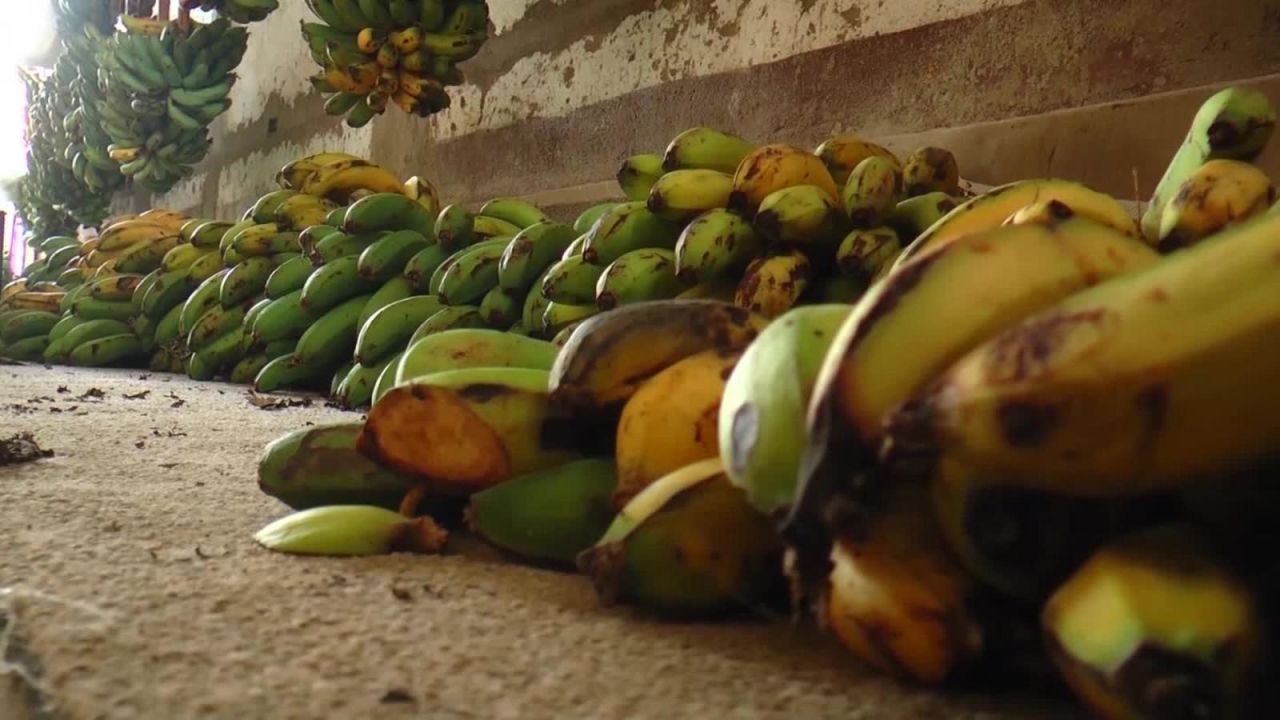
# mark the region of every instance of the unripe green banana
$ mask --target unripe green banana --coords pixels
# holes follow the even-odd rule
[[[753,224],[758,231],[770,241],[791,245],[806,247],[833,245],[845,230],[847,221],[837,204],[824,189],[813,185],[796,185],[777,190],[764,198],[760,205]]]
[[[718,427],[720,455],[730,481],[745,492],[749,502],[759,511],[775,519],[794,502],[802,457],[808,441],[806,430],[807,407],[823,361],[836,333],[853,308],[847,305],[815,305],[792,309],[768,325],[738,361],[726,385],[720,406]]]
[[[273,222],[276,209],[287,199],[299,194],[297,190],[281,189],[269,192],[259,198],[249,211],[248,215],[255,223],[262,224]]]
[[[852,171],[842,193],[844,209],[851,223],[857,227],[873,227],[886,221],[891,211],[904,197],[902,174],[895,159],[880,155],[873,155],[860,162]]]
[[[228,381],[234,384],[247,385],[252,383],[260,371],[270,361],[265,354],[258,353],[243,358],[232,367],[228,374]]]
[[[544,334],[543,325],[543,315],[550,302],[541,292],[532,290],[526,294],[521,311],[520,323],[533,337],[546,338],[551,336]],[[534,283],[534,288],[540,288],[541,284],[545,278],[546,271]]]
[[[957,206],[957,202],[952,196],[939,192],[933,192],[909,198],[898,203],[890,213],[887,224],[895,230],[905,245],[924,232],[941,219]]]
[[[301,306],[301,289],[293,292],[272,300],[270,304],[259,312],[250,330],[255,342],[262,344],[268,344],[282,340],[298,338],[316,317]]]
[[[187,280],[189,285],[199,284],[224,268],[223,256],[217,252],[210,252],[195,260],[187,269]]]
[[[624,305],[641,302],[674,298],[687,287],[676,277],[676,259],[674,251],[662,249],[643,249],[627,253],[610,264],[599,277],[595,290],[595,303],[600,310],[609,310]]]
[[[275,267],[267,277],[264,288],[267,297],[273,299],[278,298],[295,291],[300,290],[315,269],[311,262],[307,257],[300,255],[284,262]]]
[[[200,351],[229,332],[241,326],[248,308],[244,303],[229,308],[219,305],[215,306],[202,315],[195,323],[186,338],[187,346],[191,351]]]
[[[391,303],[373,313],[360,328],[354,354],[356,362],[366,366],[374,366],[396,351],[404,349],[409,339],[426,320],[445,307],[436,296],[426,295],[405,298]]]
[[[473,224],[473,230],[476,242],[491,239],[503,238],[508,240],[518,234],[523,229],[516,225],[501,219],[485,215],[476,215]]]
[[[267,363],[258,374],[254,381],[254,389],[261,393],[268,393],[283,388],[299,387],[314,382],[317,376],[311,368],[300,365],[292,352],[275,358]]]
[[[292,432],[274,440],[266,446],[258,463],[258,488],[296,510],[328,505],[363,504],[396,509],[405,494],[416,482],[414,478],[394,472],[370,460],[356,450],[356,440],[362,428],[362,423],[346,423],[306,428]]]
[[[153,341],[156,345],[166,348],[173,344],[179,337],[179,324],[183,306],[179,304],[172,308],[156,322],[156,326]]]
[[[31,310],[16,315],[6,320],[0,327],[0,340],[7,344],[37,336],[47,336],[59,322],[61,318],[59,314],[45,311]]]
[[[226,332],[210,343],[198,350],[193,352],[193,356],[199,356],[203,364],[207,366],[207,371],[217,375],[229,370],[233,366],[245,355],[244,344],[245,331],[243,326],[237,325]]]
[[[524,296],[517,297],[500,287],[494,287],[485,295],[480,304],[479,309],[484,320],[488,326],[497,329],[506,329],[518,320]]]
[[[161,262],[161,271],[170,272],[177,270],[185,270],[198,259],[211,252],[213,250],[189,244],[180,244],[166,253]]]
[[[326,312],[312,323],[299,339],[293,355],[302,366],[311,368],[318,374],[337,365],[345,358],[351,357],[359,330],[357,323],[361,310],[371,296],[361,295],[342,302]]]
[[[573,228],[577,235],[582,235],[590,231],[591,228],[600,217],[614,208],[618,203],[614,202],[598,203],[590,207],[580,213],[573,224]]]
[[[450,251],[438,243],[422,249],[407,261],[403,269],[403,275],[415,293],[429,293],[430,282],[438,267],[450,257]]]
[[[191,245],[204,249],[212,249],[219,248],[223,236],[236,225],[232,223],[217,221],[209,221],[200,225],[193,231],[189,241]]]
[[[529,202],[514,198],[498,198],[486,202],[480,209],[478,214],[502,220],[512,224],[522,230],[538,223],[551,222],[551,218],[541,209]]]
[[[341,228],[327,224],[318,224],[307,227],[300,232],[298,238],[299,247],[301,252],[309,257],[313,255],[316,243],[320,240],[337,232],[341,232]]]
[[[783,253],[759,258],[749,264],[735,294],[734,303],[738,306],[768,318],[775,318],[792,308],[808,286],[812,273],[811,263],[803,253],[794,249]]]
[[[375,312],[392,303],[415,295],[408,281],[402,277],[393,277],[385,282],[378,290],[373,293],[370,300],[363,309],[358,322],[362,327]]]
[[[581,256],[573,256],[556,262],[548,268],[540,286],[533,291],[539,291],[549,300],[560,303],[582,305],[594,303],[596,298],[596,284],[606,268],[589,263]]]
[[[58,341],[67,335],[71,330],[87,321],[70,314],[61,316],[60,320],[47,332],[51,342]],[[1,327],[4,321],[0,321]]]
[[[545,341],[490,329],[464,328],[414,336],[400,360],[393,383],[398,384],[415,378],[449,370],[478,367],[514,367],[545,370],[550,370],[559,350]]]
[[[749,262],[764,251],[764,240],[747,221],[737,214],[724,209],[714,209],[700,215],[684,228],[676,243],[677,276],[689,284],[714,282],[739,275]]]
[[[548,470],[518,476],[472,496],[467,510],[467,523],[470,529],[487,541],[526,560],[572,568],[578,554],[587,549],[607,530],[615,515],[611,498],[617,479],[612,459],[591,458],[571,462]]]
[[[436,241],[443,249],[452,251],[468,246],[475,241],[474,228],[475,216],[463,206],[454,204],[446,206],[441,210],[434,223],[434,232]]]
[[[552,337],[568,326],[579,322],[598,313],[599,309],[594,303],[586,304],[568,304],[549,301],[543,311],[540,326],[541,332],[547,337]]]
[[[336,399],[343,407],[352,408],[361,408],[370,406],[373,394],[377,380],[395,356],[391,355],[372,366],[367,366],[358,363],[353,366],[345,378],[336,395]]]
[[[274,299],[260,296],[254,300],[246,301],[248,308],[242,320],[242,324],[245,326],[247,335],[252,338],[252,329],[258,317],[273,301]]]
[[[890,269],[903,249],[896,232],[889,226],[867,229],[857,229],[849,233],[841,242],[836,253],[836,262],[843,274],[857,281],[865,288]]]
[[[487,292],[498,284],[498,274],[499,264],[506,246],[507,241],[493,241],[479,244],[462,252],[441,277],[439,286],[433,289],[441,301],[449,305],[467,305],[479,302]]]
[[[565,250],[561,257],[564,258],[580,255],[582,255],[584,250],[588,234],[583,234],[573,241]]]
[[[359,255],[382,236],[377,234],[355,235],[350,235],[344,232],[335,232],[317,240],[308,256],[314,265],[323,265],[346,257]]]
[[[680,169],[709,169],[733,175],[742,160],[755,148],[753,144],[739,137],[712,128],[696,127],[684,131],[677,135],[668,146],[663,157],[662,168],[668,172]]]
[[[526,227],[507,244],[499,264],[499,284],[502,289],[515,293],[528,291],[534,281],[548,266],[561,257],[569,246],[579,235],[573,228],[553,222],[545,222]]]
[[[654,182],[664,173],[662,156],[654,154],[639,154],[631,156],[624,161],[616,175],[618,183],[628,201],[635,202],[646,202]]]
[[[110,301],[100,300],[90,297],[81,297],[74,302],[73,312],[83,319],[114,319],[122,321],[126,321],[134,315],[134,309],[131,301]]]
[[[393,387],[395,383],[396,373],[400,360],[404,353],[400,352],[392,355],[387,361],[375,382],[373,394],[370,399],[370,403],[376,402],[384,394]]]
[[[428,209],[419,202],[400,193],[376,193],[356,201],[346,211],[343,228],[348,234],[357,235],[378,231],[409,230],[415,231],[429,241],[434,239],[434,228],[435,220]]]
[[[469,328],[484,328],[485,324],[477,306],[447,306],[433,314],[419,325],[411,336],[407,346],[411,346],[417,341],[430,335],[456,329]]]
[[[364,295],[376,289],[377,285],[360,276],[357,271],[358,256],[349,255],[330,262],[316,269],[303,285],[301,299],[302,306],[314,315],[319,315],[353,297]]]
[[[585,240],[582,254],[590,263],[605,266],[632,250],[648,248],[662,248],[673,249],[679,234],[679,226],[661,219],[650,211],[644,202],[628,202],[620,204],[600,218]]]
[[[733,188],[733,175],[716,170],[694,169],[668,171],[654,182],[647,200],[647,208],[659,217],[674,223],[681,223],[709,210],[727,207]]]
[[[219,286],[219,302],[225,307],[237,305],[262,292],[271,273],[275,267],[270,257],[250,257],[243,262],[228,269]]]
[[[229,268],[219,271],[205,280],[193,290],[183,305],[183,309],[180,316],[178,329],[181,336],[186,336],[199,318],[205,312],[219,303],[221,281],[230,270]]]
[[[921,147],[912,152],[903,163],[902,168],[903,187],[908,197],[912,197],[934,192],[942,192],[953,196],[959,193],[959,174],[957,162],[953,154],[945,149],[936,147]]]
[[[89,340],[74,347],[67,356],[72,365],[92,367],[105,367],[145,355],[140,341],[132,332],[128,332]]]
[[[389,233],[370,245],[360,254],[357,268],[360,275],[373,282],[384,282],[402,273],[407,262],[421,251],[429,247],[428,241],[420,234],[411,230],[402,230]]]
[[[41,359],[49,344],[48,336],[40,335],[19,340],[12,343],[0,343],[0,356],[21,362],[34,361]]]

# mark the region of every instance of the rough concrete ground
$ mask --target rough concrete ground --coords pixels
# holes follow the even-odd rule
[[[1079,717],[1069,704],[1041,697],[949,696],[902,686],[865,670],[831,642],[787,623],[670,624],[623,609],[602,610],[584,578],[507,564],[478,543],[462,541],[449,556],[394,556],[370,559],[301,558],[268,553],[253,542],[250,534],[285,509],[255,489],[255,463],[265,441],[306,424],[352,419],[358,416],[315,405],[274,411],[253,408],[240,387],[135,371],[71,371],[33,366],[0,366],[0,437],[30,430],[54,458],[0,468],[0,718],[128,719],[441,718],[694,718],[990,719]],[[100,399],[84,396],[95,387],[106,395]]]

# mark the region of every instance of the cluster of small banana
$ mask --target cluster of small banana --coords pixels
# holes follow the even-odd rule
[[[110,39],[100,56],[99,84],[104,101],[96,107],[102,127],[111,139],[109,157],[119,164],[121,172],[152,192],[164,192],[192,172],[191,166],[204,158],[210,144],[207,126],[230,106],[229,93],[237,77],[232,71],[239,65],[247,46],[248,31],[220,18],[208,24],[197,24],[187,33],[184,24],[121,16],[121,30]]]
[[[359,128],[383,112],[390,101],[409,114],[425,117],[448,108],[452,102],[445,88],[465,81],[457,64],[474,56],[487,40],[488,6],[483,0],[308,0],[308,6],[321,22],[302,23],[302,32],[314,61],[324,70],[312,79],[313,85],[326,96],[325,111],[332,116],[345,116],[347,125]]]
[[[216,11],[218,15],[236,23],[245,24],[261,21],[277,9],[279,5],[278,0],[182,0],[182,6],[188,10]]]

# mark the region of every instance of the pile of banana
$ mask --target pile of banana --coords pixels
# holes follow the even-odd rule
[[[409,114],[425,117],[450,107],[451,99],[445,88],[463,83],[463,75],[457,65],[477,54],[487,39],[488,5],[482,0],[307,0],[308,6],[321,22],[302,23],[302,31],[313,60],[324,69],[311,82],[326,97],[324,108],[329,115],[344,116],[349,127],[361,127],[383,112],[390,101]]]
[[[289,553],[341,555],[439,551],[454,531],[471,531],[519,560],[583,571],[605,604],[624,602],[676,617],[717,617],[748,610],[791,611],[814,620],[868,666],[931,686],[980,677],[1063,682],[1101,719],[1274,718],[1279,564],[1259,539],[1274,536],[1276,451],[1280,446],[1280,209],[1271,180],[1252,164],[1275,129],[1275,112],[1263,95],[1230,87],[1204,103],[1140,222],[1111,197],[1061,179],[1026,180],[958,199],[945,157],[916,160],[945,171],[926,174],[956,206],[921,228],[905,220],[897,202],[843,209],[830,197],[837,173],[799,153],[748,174],[769,184],[728,190],[729,208],[756,208],[750,224],[767,245],[820,236],[826,250],[794,244],[832,262],[839,250],[811,224],[767,219],[787,187],[824,187],[818,219],[840,214],[860,232],[892,227],[897,248],[851,279],[868,285],[850,302],[746,303],[740,279],[731,302],[711,297],[629,303],[582,320],[560,344],[490,328],[454,328],[410,342],[388,387],[378,388],[365,422],[302,429],[268,445],[260,463],[259,486],[294,510],[254,536],[265,547]],[[876,153],[846,164],[851,178],[869,175]],[[647,205],[652,228],[670,206]],[[447,237],[444,211],[435,226],[437,244]]]
[[[119,30],[109,39],[99,57],[102,70],[99,74],[101,101],[94,107],[111,142],[108,156],[119,165],[120,172],[151,192],[164,192],[193,171],[191,166],[203,159],[211,143],[207,126],[230,107],[229,93],[237,78],[233,71],[239,64],[247,46],[248,32],[222,17],[208,24],[195,24],[188,30],[187,24],[121,16]]]
[[[188,10],[216,11],[219,16],[240,24],[247,24],[264,20],[271,13],[278,9],[279,4],[278,0],[182,0],[181,5]]]

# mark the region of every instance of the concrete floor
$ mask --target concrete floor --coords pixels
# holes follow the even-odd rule
[[[303,425],[357,418],[321,404],[267,412],[248,403],[244,388],[134,371],[76,371],[35,366],[0,366],[0,437],[30,430],[53,458],[0,469],[0,718],[128,719],[231,718],[693,718],[994,719],[1079,717],[1071,706],[1042,698],[947,695],[910,688],[865,671],[838,646],[788,623],[665,624],[624,609],[601,610],[584,578],[506,564],[479,544],[462,538],[449,555],[347,559],[301,558],[268,553],[251,541],[251,533],[286,509],[255,488],[255,463],[265,441]]]

